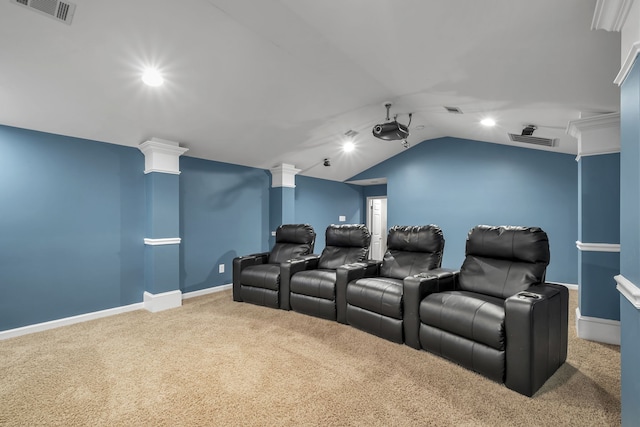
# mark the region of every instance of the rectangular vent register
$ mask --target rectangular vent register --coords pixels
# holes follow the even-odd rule
[[[48,16],[60,22],[63,22],[70,25],[75,11],[76,5],[69,2],[57,0],[10,0],[12,3],[23,6],[29,10]]]

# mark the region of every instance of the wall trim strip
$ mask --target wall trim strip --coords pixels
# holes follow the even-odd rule
[[[586,340],[595,341],[607,344],[620,345],[620,321],[584,316],[581,315],[579,307],[576,310],[576,331],[578,337]]]
[[[576,247],[581,251],[604,252],[620,252],[620,244],[600,243],[584,243],[580,241],[576,241]]]
[[[132,311],[144,309],[144,303],[140,302],[124,306],[117,307],[54,320],[45,322],[12,329],[0,331],[0,341],[33,333],[40,332],[60,327],[111,316]],[[182,294],[182,300],[205,295],[232,289],[232,283],[199,290]]]
[[[637,286],[620,274],[613,277],[617,283],[616,289],[630,302],[635,308],[640,310],[640,290]]]
[[[153,246],[160,245],[167,245],[180,244],[181,242],[181,238],[160,238],[156,239],[152,238],[144,238],[144,244]]]

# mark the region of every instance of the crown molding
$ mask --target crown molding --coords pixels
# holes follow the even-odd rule
[[[633,1],[634,0],[597,0],[592,22],[591,29],[594,30],[602,29],[608,31],[615,31],[620,32],[626,20]]]

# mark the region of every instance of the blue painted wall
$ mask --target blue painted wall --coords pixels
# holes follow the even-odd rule
[[[619,267],[620,253],[614,252],[601,252],[579,251],[579,302],[580,314],[583,316],[614,320],[620,320],[619,293],[616,288],[617,284],[613,276],[619,275]]]
[[[160,238],[171,238],[179,236],[179,175],[165,173],[153,172],[145,175],[145,191],[147,218],[146,225],[146,237],[155,239]]]
[[[325,235],[326,229],[330,224],[351,223],[364,223],[365,219],[363,215],[363,187],[332,181],[296,175],[295,202],[296,207],[295,218],[297,223],[309,223],[316,232],[315,253],[321,253],[325,246]],[[342,215],[346,217],[346,221],[340,222],[338,218]]]
[[[182,239],[180,247],[181,270],[180,275],[180,288],[184,293],[230,283],[232,279],[232,261],[234,257],[269,250],[269,192],[270,180],[269,171],[188,157],[180,157],[180,235]],[[225,273],[218,273],[218,264],[225,264]]]
[[[585,243],[620,243],[620,153],[581,157],[579,164],[580,187],[579,191],[581,210],[579,217],[580,224],[579,229],[579,240]]]
[[[620,233],[621,255],[620,271],[628,280],[640,287],[640,233],[640,120],[640,67],[637,61],[621,87],[621,151],[620,168],[621,172],[620,185],[621,198],[620,207]]]
[[[386,184],[383,184],[379,185],[363,186],[363,195],[366,201],[366,197],[386,196],[387,194],[387,186]]]
[[[540,226],[549,234],[552,258],[547,273],[547,280],[576,284],[578,279],[577,238],[577,166],[574,156],[543,151],[451,138],[441,138],[424,142],[350,179],[387,178],[388,225],[414,225],[436,223],[442,228],[446,239],[443,263],[443,267],[458,268],[462,264],[467,233],[476,224],[503,225],[501,224]]]
[[[637,60],[621,87],[621,166],[620,241],[621,245],[620,264],[620,273],[636,286],[640,288],[640,216],[640,67]],[[640,418],[640,370],[636,368],[640,359],[640,312],[622,295],[620,299],[621,311],[621,389],[622,423],[625,426],[635,426]]]
[[[144,184],[144,157],[138,149],[19,129],[0,125],[0,281],[0,331],[142,301],[143,283],[145,215]]]
[[[619,243],[620,235],[620,153],[581,157],[578,165],[579,181],[579,191],[578,240],[584,243]],[[615,253],[582,251],[579,255],[579,302],[580,314],[584,316],[615,320],[620,320],[620,310],[619,297],[614,276],[620,273],[620,253]]]
[[[640,419],[640,374],[637,368],[638,362],[640,355],[640,345],[639,341],[640,333],[640,319],[639,310],[632,305],[623,295],[620,296],[621,318],[621,388],[622,426],[637,426]]]

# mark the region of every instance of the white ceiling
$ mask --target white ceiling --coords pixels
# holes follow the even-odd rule
[[[590,29],[596,0],[144,0],[74,1],[77,7],[71,26],[4,0],[0,0],[0,124],[131,146],[154,137],[176,141],[190,150],[185,155],[266,169],[283,163],[294,164],[303,175],[342,181],[404,150],[399,141],[382,141],[371,136],[371,128],[385,119],[384,102],[393,102],[391,112],[404,124],[412,111],[409,143],[450,136],[510,145],[507,132],[518,133],[529,123],[539,126],[534,136],[560,139],[557,147],[544,149],[576,154],[576,140],[565,132],[568,122],[583,115],[619,111],[619,90],[613,83],[620,66],[620,34]],[[165,85],[155,88],[144,86],[139,75],[146,65],[156,65],[165,75]],[[343,153],[340,148],[349,129],[357,131],[355,152]],[[478,124],[486,116],[493,116],[499,124],[490,130]],[[449,114],[442,106],[458,106],[464,114]],[[331,168],[321,165],[325,157],[331,158]]]

